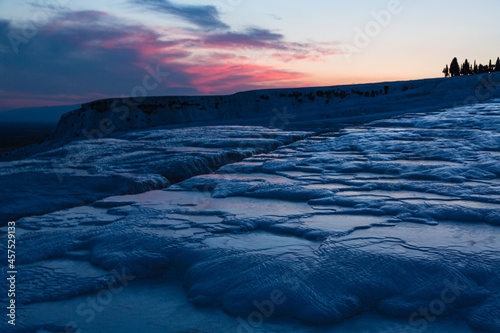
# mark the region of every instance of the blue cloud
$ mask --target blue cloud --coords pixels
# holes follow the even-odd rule
[[[219,19],[219,11],[213,6],[209,6],[207,5],[203,6],[185,5],[175,4],[167,0],[130,0],[135,4],[140,5],[152,10],[158,11],[179,17],[186,21],[194,24],[202,28],[211,30],[218,29],[228,29],[229,27]]]

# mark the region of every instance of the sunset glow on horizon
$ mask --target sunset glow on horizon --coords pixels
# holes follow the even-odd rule
[[[212,1],[121,0],[104,3],[96,0],[84,1],[51,0],[28,2],[7,1],[0,3],[0,111],[24,107],[77,104],[108,97],[131,96],[228,94],[253,89],[322,86],[441,77],[441,70],[454,57],[485,62],[500,55],[500,24],[497,17],[500,7],[499,1],[483,0],[475,3],[449,0],[440,2],[403,0],[311,1],[216,0]]]

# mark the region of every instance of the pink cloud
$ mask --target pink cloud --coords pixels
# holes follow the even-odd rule
[[[211,64],[190,65],[185,68],[185,71],[196,75],[191,83],[200,91],[205,93],[232,92],[240,86],[248,87],[271,86],[287,86],[293,82],[296,84],[298,80],[305,78],[305,74],[280,70],[267,66],[255,64],[246,64],[230,63],[226,64],[215,62]]]
[[[2,104],[15,107],[24,106],[74,104],[92,99],[126,95],[135,87],[142,84],[144,77],[149,74],[144,68],[162,65],[162,70],[170,74],[152,94],[158,95],[199,93],[206,94],[221,94],[262,87],[280,87],[303,86],[310,83],[305,80],[311,75],[291,69],[289,63],[293,61],[321,61],[327,56],[338,54],[335,44],[297,43],[287,41],[283,35],[264,29],[250,29],[242,32],[198,31],[190,29],[153,27],[129,23],[103,12],[86,11],[61,14],[53,23],[41,28],[36,38],[26,46],[22,57],[6,59],[6,63],[13,63],[12,69],[6,67],[6,80],[14,83],[4,86],[0,84]],[[21,73],[30,73],[30,85],[21,79]]]

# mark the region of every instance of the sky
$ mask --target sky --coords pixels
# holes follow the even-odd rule
[[[0,0],[0,111],[26,107],[78,104],[102,98],[137,96],[230,94],[240,91],[268,88],[320,86],[440,77],[442,69],[454,57],[485,63],[500,56],[500,1],[428,0],[218,0]]]

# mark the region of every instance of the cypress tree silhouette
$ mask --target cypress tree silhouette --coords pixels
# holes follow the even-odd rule
[[[469,75],[471,73],[470,69],[470,65],[467,59],[465,59],[465,61],[462,67],[461,74],[464,75]]]
[[[449,77],[450,73],[449,72],[449,68],[447,64],[446,67],[442,70],[444,71],[442,71],[445,76],[445,77]]]
[[[460,66],[459,66],[457,58],[455,57],[452,61],[449,69],[451,76],[459,76],[460,74]]]
[[[464,62],[461,67],[456,57],[452,61],[450,66],[446,65],[442,72],[446,77],[450,76],[470,75],[490,73],[495,72],[500,72],[500,57],[498,57],[494,65],[491,59],[487,65],[479,64],[478,65],[475,59],[474,62],[473,67],[466,58]]]

